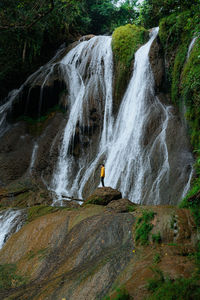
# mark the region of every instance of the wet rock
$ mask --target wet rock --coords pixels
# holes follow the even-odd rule
[[[64,297],[72,300],[95,299],[104,297],[121,271],[123,271],[130,261],[132,257],[132,249],[134,246],[131,231],[134,220],[129,214],[117,214],[106,213],[104,208],[99,206],[91,206],[80,211],[68,211],[64,210],[41,217],[24,226],[20,231],[11,237],[2,250],[0,257],[0,263],[5,263],[12,262],[17,264],[23,274],[29,274],[29,284],[21,290],[16,291],[18,294],[17,299],[24,299],[34,296],[42,295],[42,300],[47,287],[49,299],[61,299]],[[9,291],[13,294],[14,291]]]
[[[96,36],[92,34],[87,34],[89,35],[82,36],[79,40],[80,42],[83,41],[87,41]]]
[[[8,130],[0,140],[0,166],[1,164],[0,173],[0,179],[3,184],[7,184],[14,180],[20,178],[25,172],[29,166],[32,150],[32,141],[30,135],[28,135],[27,128],[26,124],[23,122],[19,122],[13,127]]]
[[[162,49],[159,37],[157,37],[153,42],[150,49],[149,56],[150,62],[154,76],[155,82],[156,91],[158,92],[161,88],[164,80],[164,76],[165,72],[164,67],[163,49]]]
[[[38,205],[51,205],[52,203],[52,197],[50,193],[45,189],[41,187],[37,184],[29,180],[26,180],[22,181],[22,180],[18,182],[14,182],[1,189],[0,190],[0,205],[4,207],[28,207]]]
[[[113,189],[110,187],[103,187],[101,188],[97,188],[93,193],[93,194],[86,199],[83,205],[90,204],[102,205],[106,205],[110,202],[114,200],[118,200],[118,199],[122,198],[121,192],[120,192],[117,190]]]
[[[20,230],[27,220],[27,209],[15,210],[10,209],[0,212],[1,225],[0,232],[1,230],[0,234],[3,235],[5,234],[4,238],[3,243],[6,243],[7,241],[11,236],[13,234]],[[14,218],[13,219],[12,214],[15,214],[16,211],[16,214]],[[7,226],[4,225],[7,223]],[[7,231],[6,235],[5,232],[5,231]]]
[[[152,266],[158,267],[166,277],[170,277],[172,280],[180,276],[184,278],[190,277],[194,270],[193,261],[187,256],[194,253],[197,240],[197,231],[195,227],[189,210],[168,206],[154,206],[150,207],[136,205],[133,213],[118,214],[108,211],[107,207],[96,205],[91,205],[75,210],[61,209],[38,218],[25,225],[20,231],[12,235],[0,252],[0,264],[16,263],[17,269],[22,276],[28,275],[27,285],[13,289],[0,290],[1,299],[10,297],[14,299],[48,299],[52,300],[65,298],[71,300],[88,300],[101,299],[107,295],[113,296],[113,284],[119,286],[124,285],[130,295],[135,299],[140,300],[150,295],[146,288],[147,280],[153,277]],[[134,243],[135,227],[135,217],[139,218],[143,211],[148,209],[153,210],[155,214],[152,222],[153,228],[149,235],[160,233],[162,240],[160,244],[152,243],[148,246],[141,246]],[[178,234],[176,239],[173,235],[172,219],[178,222]],[[155,258],[159,255],[159,259],[155,266]]]
[[[42,176],[48,183],[51,179],[52,173],[54,169],[57,162],[61,140],[62,131],[67,121],[64,118],[63,114],[61,113],[56,113],[48,122],[46,125],[42,135],[41,138],[39,138],[37,142],[38,144],[38,148],[36,157],[32,172],[32,176],[37,180],[41,178],[41,174],[43,174]]]
[[[119,213],[124,212],[134,211],[136,204],[135,204],[128,199],[120,199],[118,200],[113,200],[110,202],[109,203],[106,207]]]
[[[80,204],[76,201],[72,200],[70,201],[66,200],[62,200],[63,204],[63,207],[70,208],[79,208],[80,206]]]

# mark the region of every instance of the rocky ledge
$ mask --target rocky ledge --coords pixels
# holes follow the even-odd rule
[[[2,273],[1,279],[9,266],[15,266],[15,272],[0,289],[0,299],[50,299],[55,300],[64,298],[70,300],[88,300],[101,299],[108,295],[115,300],[115,288],[124,285],[128,294],[137,300],[142,299],[150,294],[146,286],[147,280],[153,277],[154,269],[159,269],[163,276],[174,280],[179,277],[186,278],[190,277],[194,270],[194,262],[190,257],[195,251],[197,240],[197,230],[190,212],[186,209],[181,209],[171,206],[145,206],[135,205],[127,199],[123,199],[120,192],[109,188],[99,188],[86,200],[83,207],[73,208],[54,208],[47,210],[45,215],[29,217],[25,225],[16,233],[11,236],[0,251],[0,261]],[[98,203],[90,204],[95,199]]]

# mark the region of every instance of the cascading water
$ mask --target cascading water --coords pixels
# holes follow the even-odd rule
[[[105,165],[108,176],[106,179],[106,185],[118,188],[122,191],[123,195],[137,202],[145,201],[146,197],[155,204],[160,202],[160,187],[161,183],[168,184],[169,173],[168,152],[166,142],[166,131],[170,117],[170,107],[166,107],[154,96],[154,81],[148,56],[150,47],[158,32],[158,28],[153,30],[152,35],[148,43],[141,47],[136,53],[135,58],[134,72],[123,100],[119,111],[114,130],[110,132],[110,136],[107,142],[100,143],[99,153],[96,159],[87,171],[80,185],[82,191],[86,182],[87,178],[91,176],[96,166],[103,154],[107,156]],[[157,123],[157,135],[152,142],[146,145],[145,134],[150,119]],[[156,159],[159,160],[159,167],[154,175],[152,171],[154,160],[157,153]]]
[[[7,114],[8,111],[12,108],[12,104],[13,102],[20,93],[22,89],[22,86],[20,89],[11,91],[8,96],[5,100],[5,103],[0,106],[0,138],[4,133],[9,127],[9,126],[6,120]]]
[[[0,250],[4,244],[11,235],[12,234],[20,230],[24,223],[24,219],[23,214],[24,216],[24,211],[22,210],[16,210],[10,209],[0,212]]]
[[[123,100],[117,119],[111,145],[109,147],[106,163],[106,169],[109,175],[107,184],[113,186],[118,186],[124,195],[138,203],[145,200],[146,196],[149,202],[153,201],[154,205],[160,202],[160,186],[163,181],[168,185],[169,171],[168,152],[166,142],[166,131],[170,117],[170,107],[166,107],[154,96],[154,80],[149,61],[148,55],[150,47],[159,29],[155,29],[149,42],[140,48],[135,55],[135,59],[134,72],[128,88]],[[145,141],[147,128],[149,121],[157,123],[157,135],[153,141],[149,143]],[[154,156],[159,163],[159,167],[153,175]]]
[[[29,169],[29,173],[32,174],[33,169],[37,154],[38,148],[38,144],[36,141],[35,144],[34,144],[32,153],[30,165]]]
[[[68,103],[70,112],[64,132],[63,140],[57,165],[52,182],[52,189],[56,192],[59,201],[64,194],[69,196],[76,192],[82,175],[83,175],[81,171],[86,168],[89,159],[84,152],[84,157],[80,157],[78,161],[75,161],[74,157],[68,153],[76,133],[77,125],[83,128],[87,126],[89,111],[89,102],[93,101],[97,103],[96,107],[99,107],[100,115],[102,110],[100,105],[103,105],[104,109],[103,127],[101,140],[100,144],[106,144],[111,135],[112,129],[112,60],[111,37],[103,36],[95,37],[88,41],[83,41],[66,55],[61,62],[61,66],[68,90]],[[78,165],[79,173],[74,177],[70,176],[75,165]],[[103,99],[103,104],[101,104],[101,99]]]
[[[88,64],[88,52],[90,48],[91,61],[96,60],[98,65],[91,63],[89,70],[102,75],[103,69],[97,68],[102,60],[101,54],[108,62],[104,63],[105,69],[104,75],[107,79],[112,78],[111,65],[107,70],[106,66],[112,57],[109,40],[109,50],[105,56],[105,45],[98,56],[97,52],[91,49],[94,42],[93,39],[88,43],[82,43],[71,51],[63,60],[64,66],[64,70],[73,74],[69,86],[71,86],[70,95],[70,103],[71,109],[68,122],[65,129],[62,147],[56,172],[54,174],[53,183],[54,189],[59,199],[62,199],[62,195],[73,195],[78,192],[79,199],[87,193],[88,185],[91,191],[95,186],[93,179],[100,163],[105,161],[106,173],[107,174],[105,182],[107,186],[120,189],[124,197],[127,197],[133,201],[139,203],[151,203],[155,204],[164,203],[169,203],[174,200],[170,194],[170,178],[173,171],[170,166],[167,141],[168,137],[168,129],[170,122],[173,122],[173,107],[162,104],[155,95],[154,88],[154,80],[148,56],[151,45],[158,32],[158,28],[154,28],[152,32],[150,40],[138,50],[135,56],[134,70],[133,75],[121,104],[117,118],[113,127],[112,106],[112,79],[106,81],[106,89],[108,92],[104,95],[105,99],[105,108],[103,128],[96,154],[90,162],[85,153],[78,162],[79,166],[79,170],[74,177],[74,181],[69,177],[75,164],[73,156],[69,155],[68,151],[70,143],[75,133],[77,122],[83,123],[83,104],[88,98],[88,91],[92,86],[83,82],[83,74],[88,74],[85,66]],[[184,185],[180,188],[179,195],[181,197],[184,188]],[[92,77],[93,82],[97,85],[97,78]],[[183,177],[184,170],[180,170],[181,177]],[[103,91],[103,83],[101,88]],[[191,164],[191,157],[189,159]]]
[[[158,29],[153,29],[151,39],[138,50],[135,56],[134,71],[128,87],[120,106],[115,122],[112,113],[113,98],[112,100],[113,63],[111,45],[111,37],[101,36],[92,38],[88,41],[81,41],[60,61],[60,57],[67,50],[59,50],[52,60],[29,77],[19,90],[11,92],[7,102],[0,107],[0,129],[2,134],[8,129],[7,114],[21,94],[24,102],[27,107],[31,104],[27,112],[31,113],[32,104],[34,108],[34,117],[38,116],[40,112],[45,112],[45,105],[49,105],[49,98],[45,95],[48,88],[52,91],[56,79],[60,84],[60,89],[56,90],[56,103],[66,105],[66,112],[60,120],[66,121],[65,129],[61,126],[52,138],[49,148],[49,161],[52,157],[51,166],[39,168],[38,172],[36,159],[41,155],[40,146],[43,136],[33,142],[33,148],[28,170],[30,175],[33,175],[33,165],[36,170],[36,175],[40,174],[42,180],[48,188],[56,194],[54,204],[62,204],[62,196],[77,196],[82,199],[97,187],[99,178],[99,165],[104,161],[106,169],[105,185],[120,189],[124,197],[138,203],[176,203],[188,189],[191,176],[192,157],[185,142],[181,140],[180,145],[173,146],[169,135],[174,136],[176,124],[173,108],[160,102],[154,91],[154,80],[148,56],[151,45],[157,34]],[[32,96],[32,89],[39,92],[39,98]],[[59,149],[57,164],[55,166],[55,158]],[[64,91],[62,100],[57,94]],[[181,137],[181,129],[176,135]]]
[[[197,36],[193,38],[189,46],[187,54],[187,59],[188,61],[191,52],[198,37]]]

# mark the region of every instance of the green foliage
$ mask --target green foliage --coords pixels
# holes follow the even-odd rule
[[[162,274],[162,276],[149,280],[148,286],[149,292],[150,290],[153,294],[145,299],[152,300],[156,300],[160,299],[167,300],[175,300],[173,299],[180,300],[195,300],[200,298],[200,287],[197,279],[195,278],[186,279],[184,278],[179,278],[175,280],[174,280],[167,278],[165,279]]]
[[[179,88],[180,84],[179,85],[181,73],[186,57],[186,56],[188,49],[188,44],[186,43],[184,43],[181,48],[179,48],[175,58],[174,65],[172,73],[172,80],[171,95],[172,101],[177,104],[180,96],[179,92]]]
[[[117,294],[115,298],[112,300],[129,300],[131,299],[129,293],[124,289],[126,288],[117,288],[116,290]]]
[[[161,238],[160,232],[157,234],[152,234],[152,240],[153,242],[158,244],[161,243],[162,239]]]
[[[17,274],[17,268],[15,264],[4,264],[0,265],[0,290],[1,290],[13,287],[17,287],[26,283],[26,278],[21,276]]]
[[[130,19],[130,7],[123,6],[123,9],[114,5],[112,0],[83,0],[79,1],[73,0],[42,0],[37,2],[26,0],[1,0],[0,7],[0,100],[4,98],[11,89],[16,88],[23,82],[28,75],[33,72],[40,66],[45,63],[51,58],[58,46],[64,42],[68,44],[75,40],[77,36],[89,33],[100,34],[110,32],[117,26],[127,23],[127,18]],[[132,5],[132,15],[134,18],[134,10]]]
[[[184,102],[187,108],[186,117],[189,123],[190,129],[191,140],[192,144],[197,151],[197,156],[199,156],[200,144],[199,134],[200,126],[200,38],[198,38],[195,43],[188,60],[184,67],[181,77],[182,77],[181,84],[181,95]]]
[[[147,28],[151,28],[157,26],[158,26],[160,20],[167,16],[172,15],[170,14],[174,13],[178,14],[184,11],[189,9],[192,11],[196,9],[196,5],[198,8],[198,4],[200,4],[200,0],[194,0],[190,1],[186,0],[159,0],[161,1],[153,0],[145,0],[140,6],[140,10],[139,23],[146,27]]]
[[[146,38],[146,34],[147,32],[143,27],[139,27],[135,25],[127,24],[128,25],[118,27],[114,32],[112,36],[112,47],[114,55],[117,61],[121,62],[124,66],[129,67],[132,60],[136,51],[139,47],[139,46],[143,44]]]
[[[154,278],[152,278],[146,281],[148,282],[147,289],[152,292],[156,290],[157,288],[163,284],[165,280],[163,272],[157,267],[153,267],[155,268],[149,268],[153,271],[154,275]]]
[[[177,243],[172,243],[174,242],[166,244],[169,246],[176,246],[174,247],[178,246]]]
[[[134,205],[128,205],[127,207],[127,211],[130,212],[136,211],[134,210],[136,209]]]
[[[182,69],[185,62],[188,46],[192,36],[191,31],[185,30],[185,25],[189,22],[188,20],[190,16],[190,11],[186,11],[178,15],[174,14],[164,18],[160,21],[159,28],[159,36],[166,53],[166,56],[169,62],[169,67],[167,71],[168,75],[168,79],[171,84],[172,82],[172,88],[171,92],[173,103],[177,103],[179,96],[179,86],[180,78]]]
[[[186,108],[186,112],[185,116],[188,122],[191,143],[195,150],[196,161],[196,165],[195,167],[198,177],[200,173],[200,141],[199,137],[200,123],[200,52],[200,38],[198,37],[190,54],[189,58],[186,57],[189,45],[193,37],[198,35],[200,29],[199,20],[200,6],[195,7],[191,6],[189,10],[183,11],[180,13],[174,13],[169,16],[162,19],[160,25],[159,35],[163,46],[165,50],[165,54],[168,62],[168,69],[167,71],[169,84],[171,82],[171,97],[175,105],[182,108],[184,104]]]
[[[200,178],[198,178],[193,182],[193,186],[192,187],[186,196],[182,201],[179,206],[181,208],[189,208],[191,211],[194,217],[196,225],[199,227],[200,227],[200,202],[198,198],[195,198],[195,194],[196,195],[200,193]],[[193,198],[193,200],[192,201],[188,201],[192,196]]]
[[[153,258],[153,262],[154,264],[158,264],[161,260],[161,257],[159,253],[156,253]]]
[[[200,273],[200,240],[197,245],[197,251],[195,253],[195,261],[197,268],[197,274],[199,277]]]
[[[153,211],[149,211],[145,210],[147,211],[143,211],[142,215],[138,220],[136,224],[135,238],[136,239],[134,240],[142,245],[148,245],[149,243],[149,234],[153,227],[153,226],[150,222],[154,217],[155,213]]]
[[[131,297],[124,287],[120,287],[122,288],[117,288],[115,292],[116,292],[116,296],[113,298],[112,296],[112,300],[129,300],[133,299]],[[102,299],[103,300],[111,300],[111,297],[107,296]]]
[[[145,42],[148,37],[148,33],[143,27],[139,27],[135,25],[128,24],[124,26],[121,26],[115,30],[112,36],[112,46],[114,58],[115,68],[115,79],[114,96],[115,100],[114,105],[118,106],[124,93],[128,83],[132,70],[132,65],[135,53],[138,48]]]

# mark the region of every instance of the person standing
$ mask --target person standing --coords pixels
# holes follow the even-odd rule
[[[105,169],[104,164],[101,164],[101,171],[100,175],[102,187],[104,187],[104,181],[105,173]]]

